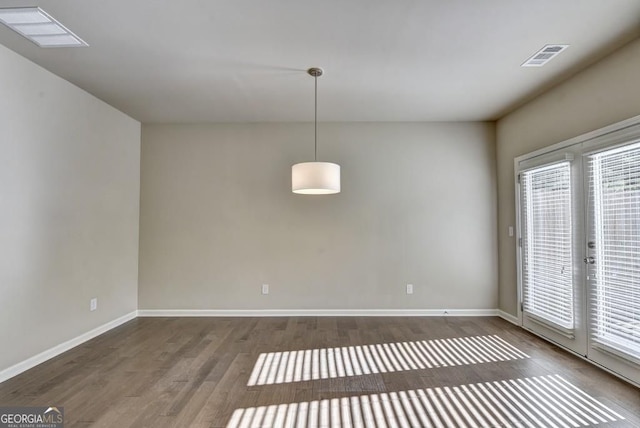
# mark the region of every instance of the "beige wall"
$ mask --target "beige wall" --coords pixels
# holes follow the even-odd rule
[[[494,309],[497,304],[497,252],[494,124],[482,123],[320,123],[319,160],[335,161],[342,165],[342,194],[326,196],[305,196],[290,193],[290,167],[296,162],[313,160],[313,124],[291,124],[143,125],[142,139],[139,309]],[[260,294],[260,284],[269,283],[272,291],[267,297]],[[405,283],[414,283],[415,295],[405,294]]]
[[[499,225],[500,308],[514,315],[517,311],[516,246],[515,239],[508,236],[508,227],[515,224],[514,158],[530,152],[640,114],[640,40],[636,40],[603,60],[586,69],[560,85],[498,121],[497,134]]]
[[[140,124],[90,95],[0,45],[0,349],[0,371],[50,348],[137,309],[137,270],[138,240]],[[93,296],[99,299],[98,311],[89,312],[89,302]]]

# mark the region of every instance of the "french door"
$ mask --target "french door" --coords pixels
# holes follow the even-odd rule
[[[519,290],[521,297],[522,323],[524,327],[565,347],[640,385],[640,126],[634,126],[577,143],[558,150],[523,159],[517,163],[519,198]]]
[[[587,298],[584,288],[579,286],[584,274],[580,259],[581,247],[579,237],[584,228],[581,214],[582,188],[581,172],[575,151],[569,149],[523,162],[519,175],[521,213],[520,218],[521,228],[519,243],[520,247],[521,309],[523,326],[581,355],[587,355],[587,329],[584,320],[584,309]]]
[[[640,137],[620,146],[598,150],[585,156],[586,181],[588,190],[587,223],[585,258],[587,270],[586,284],[589,295],[588,304],[590,328],[590,341],[589,358],[635,381],[640,384],[640,302]]]

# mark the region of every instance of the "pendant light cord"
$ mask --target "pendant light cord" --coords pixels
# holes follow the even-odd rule
[[[314,132],[315,136],[314,143],[314,161],[317,162],[317,108],[317,76],[318,75],[314,76],[315,86],[315,106],[314,127]]]

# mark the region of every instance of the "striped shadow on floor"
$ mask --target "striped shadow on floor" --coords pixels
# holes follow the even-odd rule
[[[371,374],[483,363],[528,358],[528,356],[496,335],[492,335],[409,342],[391,343],[295,351],[264,353],[259,355],[247,384],[248,386],[286,383]]]
[[[445,387],[357,396],[235,410],[226,428],[283,427],[321,427],[344,428],[375,427],[437,427],[441,428],[456,427],[470,428],[483,427],[528,427],[543,428],[588,426],[625,419],[623,417],[565,380],[558,375],[536,377],[472,384],[455,387]]]

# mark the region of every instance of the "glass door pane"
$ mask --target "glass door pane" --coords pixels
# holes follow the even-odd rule
[[[577,316],[579,308],[575,284],[581,283],[575,279],[581,274],[575,270],[575,242],[574,235],[577,228],[574,219],[574,209],[576,205],[571,162],[561,161],[525,170],[520,174],[521,208],[521,269],[523,326],[584,355],[586,350],[585,328],[576,328],[577,320],[583,321],[583,317]]]

